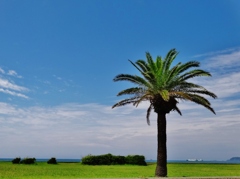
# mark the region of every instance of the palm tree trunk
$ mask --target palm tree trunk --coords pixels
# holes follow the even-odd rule
[[[156,115],[158,115],[157,124],[158,134],[157,141],[158,139],[157,157],[157,165],[155,173],[156,178],[157,177],[167,177],[167,148],[166,144],[167,140],[166,133],[166,115],[164,112],[163,114],[159,113]]]

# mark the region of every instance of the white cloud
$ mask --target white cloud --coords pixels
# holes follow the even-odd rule
[[[204,77],[200,79],[194,80],[194,82],[203,86],[209,90],[214,92],[218,97],[219,98],[224,98],[234,96],[236,96],[240,94],[240,72],[229,72],[226,74],[222,74],[218,73],[216,74],[212,77]],[[204,70],[204,67],[203,68]]]
[[[29,91],[28,88],[15,84],[13,81],[8,79],[10,74],[10,76],[12,76],[20,78],[23,78],[17,74],[14,70],[9,70],[7,74],[6,74],[4,70],[0,68],[0,72],[5,75],[1,76],[0,77],[0,92],[10,95],[19,97],[29,99],[27,98],[29,97],[22,93]],[[9,76],[6,76],[7,75]]]
[[[0,102],[0,114],[2,114],[6,115],[11,114],[15,111],[15,107],[9,104]]]
[[[215,92],[219,98],[235,97],[240,95],[240,90],[240,48],[231,48],[233,49],[229,49],[217,52],[212,52],[208,54],[215,54],[210,56],[205,57],[205,59],[201,61],[202,66],[201,67],[202,69],[207,70],[212,74],[212,77],[203,77],[195,79],[194,78],[194,82],[204,86],[205,87],[209,90]]]
[[[5,72],[1,67],[0,69],[0,73],[5,74]]]
[[[235,51],[236,51],[240,50],[240,48],[230,48],[222,50],[218,51],[215,51],[202,54],[194,55],[193,58],[205,57],[214,56],[218,56],[222,54],[229,54]]]
[[[56,79],[61,81],[63,79],[61,77],[54,75],[52,76],[56,78]]]
[[[206,58],[205,56],[204,64],[208,69],[212,71],[213,70],[215,74],[227,73],[227,74],[232,71],[239,72],[240,64],[240,48],[233,48],[229,50],[224,50],[221,52],[216,52],[218,53],[211,52],[215,55],[208,55]]]
[[[48,108],[40,107],[20,108],[9,105],[10,104],[1,103],[0,116],[0,136],[5,136],[5,148],[10,148],[8,154],[13,151],[12,155],[22,156],[27,155],[33,155],[30,149],[22,153],[18,153],[19,150],[22,151],[21,143],[25,138],[25,143],[31,143],[31,141],[37,141],[43,144],[42,146],[38,146],[39,156],[50,155],[49,151],[46,148],[54,149],[60,146],[65,149],[70,146],[79,152],[73,154],[69,153],[69,157],[78,155],[86,155],[89,153],[98,153],[111,152],[119,154],[127,155],[126,151],[121,151],[122,147],[126,150],[129,149],[130,154],[134,152],[135,144],[141,141],[133,141],[137,138],[141,137],[148,138],[152,136],[156,137],[154,130],[150,131],[153,126],[147,126],[144,115],[140,118],[136,116],[130,116],[142,110],[132,110],[132,113],[125,116],[126,117],[115,115],[127,109],[128,108],[123,108],[115,109],[113,113],[108,113],[112,106],[107,106],[96,104],[87,104],[83,105],[79,104],[67,104]],[[12,143],[16,144],[20,149],[14,151],[11,144],[9,144],[7,139],[11,139]],[[119,150],[115,150],[115,146],[118,146]],[[128,144],[129,148],[125,145]],[[68,149],[64,152],[67,153]]]
[[[28,89],[24,87],[17,85],[9,81],[10,80],[0,78],[0,87],[3,87],[4,88],[13,90],[18,91],[28,91]]]
[[[10,94],[10,95],[24,98],[28,99],[29,97],[23,94],[8,90],[9,89],[4,89],[0,88],[0,92],[2,92],[6,94]]]
[[[16,71],[14,70],[9,70],[7,71],[9,72],[5,73],[5,70],[1,68],[0,69],[0,73],[4,74],[11,76],[17,77],[18,78],[22,78],[22,76],[18,75]]]
[[[89,154],[96,154],[111,153],[119,155],[136,154],[140,154],[145,155],[147,159],[156,159],[156,142],[157,138],[156,125],[156,115],[154,111],[150,117],[151,123],[149,127],[146,122],[146,108],[136,108],[132,106],[128,106],[112,109],[111,106],[96,104],[84,104],[72,103],[49,107],[42,107],[38,106],[26,108],[17,107],[4,103],[0,103],[0,135],[6,139],[2,142],[3,149],[7,155],[12,157],[19,156],[49,157],[53,156],[74,158]],[[208,146],[210,141],[215,143],[216,147],[211,146],[212,149],[217,150],[217,145],[221,145],[223,136],[229,146],[235,145],[234,139],[240,135],[240,131],[235,129],[240,127],[239,114],[232,114],[232,111],[227,111],[234,106],[239,109],[233,100],[226,106],[216,106],[216,110],[222,111],[215,116],[202,107],[191,103],[180,104],[179,106],[182,110],[184,116],[180,116],[174,112],[167,115],[168,123],[168,155],[170,159],[180,159],[191,158],[191,155],[200,155],[199,158],[207,158],[209,152],[199,152]],[[227,155],[213,154],[211,159],[228,159]],[[176,151],[184,149],[179,156]],[[29,150],[24,150],[25,146],[28,146]],[[197,145],[190,144],[197,141]],[[223,129],[228,135],[222,133]],[[58,152],[60,147],[63,152]],[[188,150],[196,150],[189,153]],[[21,145],[24,141],[25,145]],[[11,143],[6,142],[11,140]],[[18,150],[15,150],[17,146]]]
[[[18,75],[16,71],[12,70],[9,70],[7,74],[11,76],[13,76],[18,78],[22,78],[22,76]]]

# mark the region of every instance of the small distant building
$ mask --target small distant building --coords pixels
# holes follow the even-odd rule
[[[187,161],[191,162],[195,162],[204,161],[201,159],[187,159]]]

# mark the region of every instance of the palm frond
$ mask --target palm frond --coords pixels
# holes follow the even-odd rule
[[[148,82],[153,83],[154,79],[155,81],[155,77],[151,72],[150,74],[150,69],[148,65],[145,61],[141,60],[138,60],[135,65],[135,63],[134,63],[130,60],[129,60],[132,65],[136,68],[138,69],[138,70],[144,77]]]
[[[136,63],[139,67],[139,69],[140,67],[143,72],[148,72],[150,69],[147,63],[143,60],[137,60]]]
[[[172,96],[179,99],[187,100],[191,100],[191,96],[189,95],[187,94],[189,93],[178,91],[171,91],[170,94],[170,96]]]
[[[199,90],[191,89],[186,92],[196,94],[202,94],[207,95],[215,99],[218,97],[213,93],[207,90]]]
[[[176,50],[177,49],[171,49],[168,53],[163,62],[163,69],[166,73],[168,71],[173,61],[176,57],[178,53]]]
[[[180,91],[184,92],[190,89],[196,89],[207,90],[202,86],[194,83],[183,81],[178,81],[174,84],[176,85],[172,88],[174,92],[175,91]]]
[[[189,94],[191,97],[192,98],[191,101],[203,106],[208,109],[215,114],[216,114],[214,110],[210,105],[211,105],[209,101],[205,98],[199,95],[193,94]]]
[[[180,62],[170,70],[166,78],[166,84],[170,83],[175,77],[176,79],[176,75],[178,72],[179,66],[182,64]]]
[[[191,68],[195,67],[199,67],[200,65],[200,63],[196,61],[191,61],[187,62],[183,64],[180,65],[182,66],[179,66],[177,74],[178,75],[185,71],[189,70]]]
[[[120,101],[112,106],[112,108],[113,108],[126,105],[131,103],[135,103],[136,99],[138,99],[138,97],[134,97],[126,99]]]
[[[138,100],[137,100],[132,104],[137,107],[142,101],[145,101],[150,99],[151,94],[150,94],[147,92],[145,92],[145,93],[140,96],[139,96]]]
[[[148,64],[148,66],[149,66],[151,71],[155,73],[157,70],[155,63],[152,58],[149,52],[146,52],[146,56]]]
[[[146,121],[147,119],[147,124],[150,125],[150,119],[149,119],[151,112],[152,108],[152,104],[150,104],[149,108],[147,110]]]
[[[138,71],[139,71],[143,74],[144,73],[136,64],[135,66],[135,62],[134,64],[130,59],[129,61],[134,67],[138,69]]]
[[[144,89],[141,87],[132,87],[134,88],[129,88],[121,91],[116,95],[118,96],[125,95],[129,95],[133,94],[137,95],[138,94],[144,93]]]
[[[180,110],[176,105],[173,110],[174,112],[175,110],[180,114],[178,115],[182,115],[181,111]]]
[[[113,79],[115,82],[118,81],[128,81],[136,84],[142,86],[151,87],[149,83],[145,80],[144,79],[144,78],[134,75],[124,74],[120,74],[118,75]]]
[[[157,56],[156,61],[156,66],[158,70],[158,74],[156,75],[160,75],[160,74],[162,71],[163,65],[163,61],[161,57],[159,56]]]
[[[208,72],[200,69],[197,69],[190,71],[180,76],[179,78],[181,81],[185,81],[192,78],[200,76],[210,76],[212,75]]]

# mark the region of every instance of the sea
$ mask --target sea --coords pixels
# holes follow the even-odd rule
[[[198,164],[200,163],[207,164],[205,163],[220,164],[240,164],[240,161],[223,160],[209,160],[195,161],[179,160],[169,160],[166,162],[171,163],[194,163]],[[81,162],[81,159],[57,159],[56,158],[57,162],[62,163],[77,163]],[[15,158],[0,158],[0,162],[10,162]],[[36,158],[36,162],[46,162],[50,159],[40,159]],[[158,161],[156,160],[146,160],[147,163],[155,163]]]

